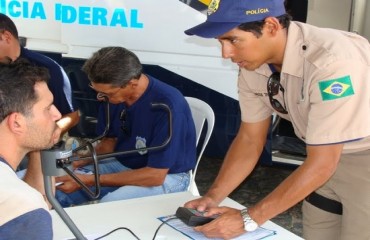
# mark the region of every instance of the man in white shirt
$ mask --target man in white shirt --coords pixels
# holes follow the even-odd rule
[[[59,139],[61,130],[56,123],[61,117],[60,113],[53,104],[53,96],[47,86],[47,82],[50,76],[46,68],[36,66],[23,59],[19,59],[11,63],[0,63],[0,177],[0,239],[36,239],[48,240],[52,239],[52,222],[48,207],[41,193],[18,178],[15,171],[23,158],[28,152],[48,148],[54,145]],[[33,175],[36,178],[42,178],[41,171]]]

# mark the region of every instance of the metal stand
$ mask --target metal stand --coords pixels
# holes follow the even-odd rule
[[[78,240],[86,240],[86,239],[62,207],[54,196],[53,191],[54,186],[52,186],[52,176],[62,176],[68,174],[78,183],[82,186],[82,187],[93,199],[97,199],[100,194],[100,185],[99,178],[98,159],[99,159],[142,151],[149,151],[161,149],[168,145],[172,137],[172,114],[170,108],[166,104],[160,103],[151,103],[152,107],[162,108],[168,112],[168,121],[169,125],[168,130],[168,137],[161,145],[144,148],[135,149],[127,151],[116,152],[107,154],[97,155],[93,146],[92,143],[105,137],[109,129],[109,107],[107,101],[106,112],[106,119],[107,125],[104,133],[100,136],[90,141],[86,142],[86,145],[82,146],[73,150],[65,150],[65,144],[62,142],[50,149],[41,152],[41,161],[44,178],[44,185],[47,198],[55,210]],[[72,166],[72,162],[78,160],[85,159],[88,158],[92,158],[94,163],[95,185],[95,194],[73,173]],[[74,157],[73,153],[86,147],[90,149],[91,156],[83,158]]]
[[[46,196],[48,200],[58,214],[74,235],[78,240],[84,240],[86,239],[59,203],[54,196],[53,191],[54,186],[52,186],[52,176],[61,176],[66,174],[63,169],[58,167],[57,161],[61,159],[68,159],[68,157],[72,156],[72,150],[64,151],[60,149],[64,147],[64,143],[61,143],[60,146],[54,146],[52,149],[41,152],[41,157],[42,169],[44,177],[44,184]],[[56,159],[58,160],[53,162],[52,159]]]
[[[49,201],[55,210],[62,219],[63,221],[68,227],[74,235],[75,236],[77,240],[84,240],[88,239],[84,237],[67,213],[64,210],[56,199],[53,194],[52,177],[48,176],[44,176],[44,181],[46,193],[46,196]]]

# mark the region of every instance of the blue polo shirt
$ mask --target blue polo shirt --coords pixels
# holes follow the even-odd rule
[[[127,107],[123,104],[110,105],[110,129],[107,137],[117,137],[117,143],[115,147],[115,151],[126,151],[146,147],[160,146],[166,140],[169,134],[168,129],[169,124],[167,111],[161,108],[153,108],[150,103],[163,103],[169,106],[172,113],[172,137],[168,145],[164,149],[149,151],[141,151],[137,153],[127,154],[116,157],[125,166],[134,169],[142,168],[147,166],[154,168],[168,168],[170,173],[175,173],[186,172],[195,167],[196,161],[196,132],[189,105],[181,93],[177,89],[166,84],[152,77],[147,75],[149,79],[149,84],[143,95],[131,106]],[[105,130],[105,113],[103,103],[99,112],[97,132],[100,134]]]
[[[74,112],[72,101],[72,94],[71,87],[69,79],[67,75],[61,66],[55,61],[48,57],[33,51],[27,49],[21,46],[21,52],[20,57],[26,58],[32,63],[38,66],[46,67],[49,71],[50,76],[50,80],[48,82],[48,86],[54,97],[54,104],[61,113],[63,115]]]

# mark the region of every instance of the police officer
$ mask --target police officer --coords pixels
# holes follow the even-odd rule
[[[209,5],[207,21],[184,32],[189,35],[195,35],[206,38],[216,38],[221,44],[223,58],[228,58],[240,67],[238,83],[242,122],[237,135],[229,149],[220,171],[214,183],[203,197],[186,203],[184,206],[208,211],[207,215],[220,214],[220,217],[208,224],[194,228],[209,237],[232,238],[246,231],[253,231],[265,222],[305,199],[303,206],[304,239],[324,240],[333,239],[370,239],[368,227],[370,220],[370,49],[369,41],[356,34],[332,29],[325,29],[290,20],[290,16],[285,13],[284,0],[213,0]],[[265,198],[256,204],[240,211],[235,209],[217,206],[226,197],[249,175],[255,166],[263,148],[273,112],[285,119],[291,121],[296,135],[306,143],[307,157],[302,165]]]

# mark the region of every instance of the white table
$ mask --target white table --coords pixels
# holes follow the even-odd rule
[[[156,230],[162,222],[156,218],[159,217],[174,214],[179,206],[182,206],[186,202],[197,197],[188,192],[182,192],[180,193],[168,194],[156,196],[126,200],[104,203],[94,204],[65,208],[65,210],[82,233],[87,236],[91,235],[98,237],[109,232],[118,227],[126,227],[133,231],[141,240],[151,240]],[[74,238],[74,236],[67,227],[56,212],[53,209],[51,212],[53,220],[54,239],[58,240]],[[274,230],[278,233],[268,238],[272,240],[296,240],[303,239],[268,220],[262,227]],[[182,240],[189,239],[179,232],[164,224],[160,229],[155,240]],[[102,239],[109,239],[126,240],[135,239],[127,230],[119,230]],[[240,209],[244,207],[236,202],[228,198],[223,201],[221,205],[228,206]]]

